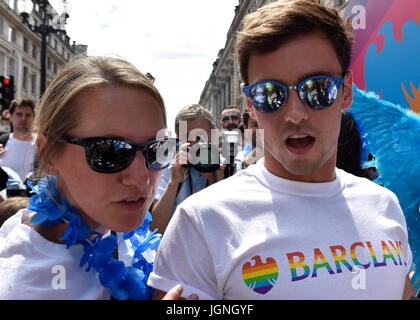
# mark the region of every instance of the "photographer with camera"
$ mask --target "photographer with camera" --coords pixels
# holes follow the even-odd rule
[[[155,199],[150,209],[153,219],[151,229],[158,228],[160,233],[164,233],[165,229],[171,218],[173,213],[178,205],[189,196],[233,174],[234,170],[230,164],[226,165],[222,164],[219,149],[219,144],[216,127],[212,116],[210,112],[199,104],[190,104],[181,109],[177,115],[175,121],[175,129],[179,144],[178,150],[173,164],[163,172]]]

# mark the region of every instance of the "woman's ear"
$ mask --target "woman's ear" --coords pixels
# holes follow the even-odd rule
[[[47,141],[47,139],[44,135],[40,134],[38,134],[35,144],[36,144],[36,148],[38,155],[42,149],[45,145]]]
[[[36,142],[36,148],[38,155],[41,154],[42,150],[45,146],[47,142],[47,138],[43,135],[42,134],[38,134]],[[58,172],[55,167],[54,163],[55,162],[50,159],[48,159],[48,161],[43,168],[47,174],[52,175],[57,175]],[[42,160],[40,159],[39,159],[40,161]]]

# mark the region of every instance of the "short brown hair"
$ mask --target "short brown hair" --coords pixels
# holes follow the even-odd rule
[[[241,78],[245,85],[249,85],[248,80],[248,65],[250,57],[254,55],[262,54],[273,51],[280,47],[285,41],[299,35],[316,31],[320,31],[324,33],[334,46],[338,58],[342,67],[343,76],[349,68],[354,37],[352,31],[351,20],[342,18],[336,9],[326,7],[318,3],[314,0],[281,0],[260,8],[256,11],[246,16],[243,21],[243,28],[238,35],[235,49],[238,61]]]
[[[33,113],[35,113],[35,104],[33,100],[29,98],[25,97],[17,99],[12,100],[12,101],[9,108],[9,113],[12,114],[13,114],[17,106],[18,107],[29,107],[31,108]]]
[[[216,128],[212,114],[205,108],[202,105],[198,104],[190,104],[185,106],[180,110],[175,119],[175,129],[177,137],[179,134],[179,122],[182,121],[194,120],[199,118],[202,117],[202,118],[207,120],[209,124],[210,129],[214,129]]]
[[[220,113],[221,113],[226,110],[232,109],[236,109],[239,115],[240,115],[240,110],[237,106],[233,105],[230,105],[223,107]]]

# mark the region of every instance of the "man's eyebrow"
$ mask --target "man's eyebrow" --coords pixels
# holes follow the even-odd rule
[[[339,73],[336,74],[335,72],[327,71],[315,71],[317,72],[312,72],[307,74],[299,79],[302,81],[308,78],[315,76],[319,76],[319,75],[335,77],[341,77],[341,74]]]

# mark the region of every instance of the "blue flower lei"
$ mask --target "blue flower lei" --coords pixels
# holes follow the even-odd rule
[[[30,181],[28,184],[34,194],[30,199],[28,209],[37,213],[31,218],[31,225],[41,224],[47,226],[65,223],[69,224],[60,240],[64,240],[67,248],[79,243],[83,244],[84,252],[80,262],[80,268],[87,264],[86,273],[92,268],[97,272],[100,283],[111,291],[112,297],[119,300],[149,300],[154,290],[147,286],[147,281],[153,268],[153,263],[147,261],[142,254],[148,249],[155,250],[160,245],[161,234],[156,234],[157,229],[150,233],[149,228],[152,217],[148,211],[142,225],[135,230],[123,233],[123,240],[130,240],[134,254],[134,258],[138,259],[132,266],[126,267],[124,263],[113,258],[112,254],[118,245],[117,238],[113,235],[103,238],[101,233],[90,231],[90,226],[82,221],[76,209],[64,197],[60,198],[60,192],[56,189],[56,176],[49,176],[40,180],[35,187]]]

